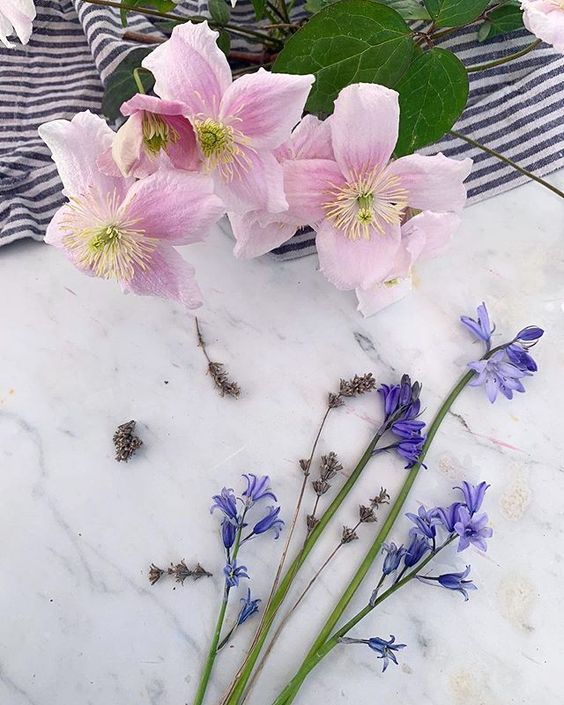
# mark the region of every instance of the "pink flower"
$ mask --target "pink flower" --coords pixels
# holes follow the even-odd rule
[[[321,270],[338,289],[358,289],[366,291],[390,278],[402,253],[401,225],[407,210],[460,213],[467,198],[463,182],[471,170],[471,160],[453,161],[440,154],[431,157],[411,155],[390,162],[398,136],[399,116],[398,93],[379,85],[361,83],[345,87],[336,100],[334,113],[329,120],[334,159],[297,159],[284,161],[284,184],[290,212],[298,222],[310,224],[317,232],[316,242]]]
[[[523,19],[524,23],[528,30],[542,40],[554,46],[557,51],[564,53],[564,0],[521,0],[521,6],[524,12]]]
[[[57,211],[47,229],[46,242],[62,249],[77,268],[88,274],[106,279],[116,279],[125,291],[162,296],[176,300],[191,308],[201,305],[201,296],[194,277],[194,270],[172,246],[199,242],[223,212],[222,202],[213,193],[213,184],[207,175],[164,169],[139,181],[103,173],[97,167],[98,159],[111,148],[114,134],[102,119],[87,111],[76,115],[71,121],[57,120],[42,125],[38,132],[50,149],[60,175],[68,202]]]
[[[241,213],[262,208],[273,213],[287,210],[287,202],[284,195],[282,168],[272,152],[287,140],[294,125],[299,121],[314,77],[270,73],[262,69],[233,81],[227,59],[216,43],[218,33],[211,30],[206,22],[198,23],[187,22],[174,28],[170,39],[155,49],[142,63],[155,75],[155,92],[167,101],[177,101],[183,104],[185,116],[189,118],[194,128],[196,139],[205,167],[212,175],[218,192],[230,210]]]
[[[36,11],[33,0],[0,0],[0,44],[10,49],[14,46],[8,38],[14,34],[18,37],[22,44],[27,44],[31,36],[33,21],[36,15]]]
[[[166,101],[152,96],[137,94],[121,106],[122,114],[130,117],[118,131],[112,145],[112,158],[123,175],[141,177],[149,175],[162,166],[170,166],[180,169],[195,170],[200,162],[194,131],[190,122],[183,114],[183,104],[173,101]]]

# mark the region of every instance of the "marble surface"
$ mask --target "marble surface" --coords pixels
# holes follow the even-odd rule
[[[539,705],[562,702],[562,616],[564,496],[564,440],[559,409],[564,388],[564,209],[561,201],[533,183],[467,209],[463,227],[447,256],[421,267],[417,289],[411,297],[366,321],[355,310],[354,295],[335,291],[317,271],[314,257],[286,263],[233,261],[230,240],[218,230],[207,245],[189,249],[208,301],[200,313],[211,356],[225,363],[244,391],[241,400],[220,399],[206,374],[201,350],[195,346],[193,321],[172,303],[121,295],[114,285],[82,276],[55,250],[37,243],[16,244],[0,250],[0,533],[2,537],[0,587],[0,704],[5,705],[180,705],[190,703],[221,590],[221,564],[216,519],[208,513],[211,495],[246,471],[270,473],[288,518],[300,479],[296,461],[308,451],[329,390],[342,378],[371,370],[380,382],[393,381],[405,370],[423,382],[427,419],[478,348],[456,321],[485,298],[502,334],[508,337],[525,324],[538,323],[548,330],[536,353],[542,371],[527,383],[527,395],[491,407],[481,390],[466,390],[446,420],[429,455],[429,470],[419,477],[409,504],[445,502],[460,479],[491,482],[486,504],[496,533],[488,553],[468,556],[479,589],[466,604],[458,594],[416,584],[399,593],[354,632],[356,636],[393,635],[409,646],[383,676],[373,653],[362,647],[339,647],[307,683],[297,701],[301,705],[398,703],[409,705]],[[296,665],[350,571],[360,561],[374,529],[369,527],[323,578],[285,634],[251,698],[250,705],[267,705]],[[348,471],[367,442],[380,413],[375,396],[346,405],[332,416],[319,451],[336,450]],[[397,459],[389,456],[371,464],[345,508],[312,557],[317,567],[333,546],[342,524],[352,522],[356,505],[384,485],[393,497],[406,473]],[[216,576],[175,588],[169,580],[150,587],[147,574],[151,561],[163,566],[181,559],[202,561]],[[263,596],[283,542],[253,542],[244,556],[255,593]],[[129,464],[114,462],[111,438],[116,425],[135,417],[145,446]],[[235,668],[250,631],[243,628],[232,648],[222,653],[207,703],[214,704]],[[378,572],[376,567],[352,607],[364,605]],[[407,523],[399,522],[393,538],[403,540]],[[564,187],[563,173],[552,179]]]

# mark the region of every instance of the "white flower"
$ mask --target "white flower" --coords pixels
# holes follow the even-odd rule
[[[36,10],[34,4],[34,0],[0,0],[0,46],[11,48],[14,46],[8,38],[16,34],[22,44],[27,44],[31,35],[33,21],[36,15]]]

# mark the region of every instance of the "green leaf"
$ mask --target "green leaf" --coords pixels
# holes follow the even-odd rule
[[[314,74],[316,78],[306,105],[308,112],[320,114],[330,114],[339,91],[346,86],[358,82],[379,83],[389,87],[395,86],[409,65],[414,49],[414,44],[409,27],[397,12],[388,7],[369,0],[341,0],[319,12],[288,40],[273,66],[274,71],[295,74]]]
[[[496,8],[488,13],[488,19],[480,28],[478,34],[478,40],[483,41],[512,32],[523,27],[523,16],[520,8],[512,5],[507,5]]]
[[[112,74],[106,85],[102,103],[102,110],[105,116],[114,121],[121,115],[120,108],[123,102],[127,100],[137,93],[138,89],[133,76],[134,69],[139,68],[142,61],[153,49],[144,47],[136,49],[129,53]],[[151,90],[154,84],[154,79],[150,73],[144,69],[138,73],[146,91]]]
[[[252,3],[255,14],[257,20],[264,19],[267,2],[267,0],[252,0]]]
[[[229,56],[231,45],[231,38],[227,31],[221,30],[217,39],[217,43],[222,52],[227,56]]]
[[[228,23],[230,19],[230,8],[226,1],[227,0],[208,0],[208,8],[211,18],[216,25],[224,25]]]
[[[424,0],[426,7],[435,23],[436,27],[460,27],[470,23],[475,20],[485,11],[489,4],[489,0]]]
[[[151,9],[155,9],[161,12],[170,12],[176,8],[176,3],[171,0],[125,0],[125,5]],[[127,27],[127,15],[131,10],[122,8],[120,11],[120,16],[123,27]]]
[[[465,67],[453,53],[439,48],[435,48],[416,57],[396,88],[400,95],[400,128],[396,154],[402,156],[437,141],[449,131],[462,113],[466,105],[469,86],[467,73]]]
[[[379,2],[392,8],[398,12],[404,19],[411,20],[430,20],[431,17],[428,11],[419,0],[378,0]]]

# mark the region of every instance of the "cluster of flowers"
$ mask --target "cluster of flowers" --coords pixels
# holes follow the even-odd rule
[[[219,494],[214,496],[210,511],[219,510],[223,516],[221,524],[221,535],[226,557],[226,563],[223,570],[225,581],[225,593],[224,598],[227,602],[230,589],[239,586],[241,579],[249,579],[247,566],[238,564],[237,557],[240,549],[245,543],[262,534],[270,532],[278,539],[284,523],[279,517],[280,507],[273,505],[267,507],[266,513],[251,526],[248,522],[249,513],[260,501],[270,499],[273,503],[278,501],[271,489],[269,476],[257,476],[250,473],[242,475],[246,482],[246,487],[240,497],[236,496],[233,489],[223,488]],[[241,599],[242,605],[236,621],[236,627],[242,624],[258,611],[261,600],[252,598],[249,588],[246,597]]]
[[[485,493],[489,486],[485,481],[475,485],[464,481],[461,487],[455,488],[462,492],[463,501],[457,501],[446,507],[437,507],[427,510],[422,504],[417,514],[409,513],[405,515],[415,524],[410,530],[410,540],[408,544],[398,546],[393,542],[384,546],[385,556],[382,568],[382,575],[378,585],[372,594],[370,601],[372,607],[377,605],[380,592],[386,580],[392,580],[392,586],[404,583],[415,578],[424,583],[438,586],[461,593],[467,602],[468,591],[478,589],[470,578],[470,564],[463,571],[432,576],[418,574],[420,570],[445,547],[458,540],[457,552],[465,551],[471,544],[483,552],[487,550],[486,540],[492,536],[493,530],[487,526],[488,516],[484,513],[478,513],[482,505]],[[390,635],[389,641],[377,636],[367,639],[341,638],[341,643],[359,643],[368,645],[383,661],[384,672],[390,662],[398,663],[394,652],[405,648],[406,644],[396,644],[394,635]]]
[[[486,348],[486,354],[482,359],[469,363],[468,367],[477,374],[470,383],[471,386],[484,386],[490,402],[494,403],[500,391],[508,399],[513,399],[513,392],[524,392],[525,388],[521,379],[531,375],[538,370],[538,366],[530,354],[530,350],[542,336],[544,331],[537,326],[529,326],[519,331],[512,341],[492,350],[491,345],[491,338],[495,328],[490,321],[490,317],[485,304],[483,302],[477,309],[477,320],[465,316],[461,316],[461,321],[473,334],[476,338],[484,343]]]
[[[46,241],[62,249],[77,267],[94,276],[117,279],[125,290],[174,298],[192,309],[202,303],[193,270],[173,248],[205,239],[208,229],[227,212],[236,241],[234,255],[247,258],[262,255],[288,240],[302,226],[311,226],[315,231],[321,272],[339,289],[356,290],[360,309],[367,315],[401,297],[411,286],[412,265],[441,251],[458,226],[467,194],[463,182],[471,168],[471,160],[454,161],[440,154],[430,157],[412,154],[392,161],[399,125],[398,93],[381,85],[356,83],[343,89],[335,102],[334,114],[322,122],[310,114],[301,119],[314,77],[271,73],[262,69],[233,81],[228,61],[216,44],[217,35],[206,23],[186,23],[173,29],[171,38],[146,57],[142,65],[154,74],[156,96],[138,94],[121,106],[126,122],[115,135],[99,117],[83,112],[69,121],[58,120],[42,125],[39,133],[50,148],[69,200],[57,213],[47,229]]]

